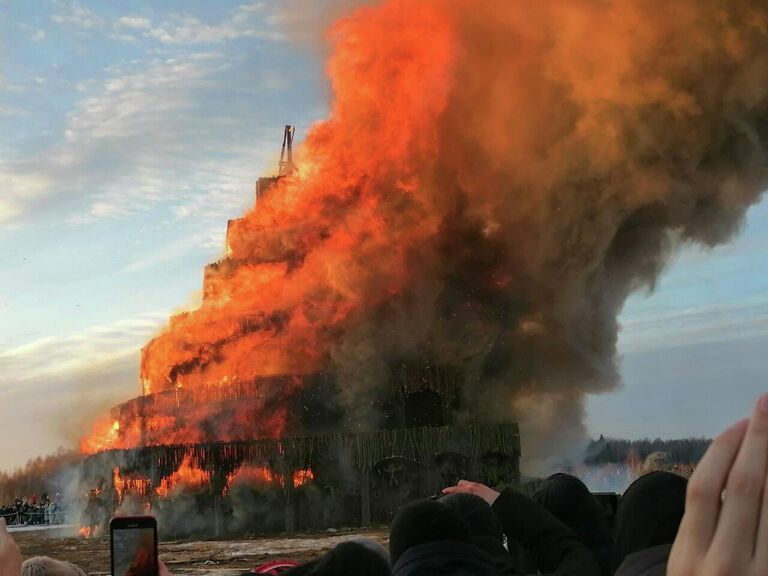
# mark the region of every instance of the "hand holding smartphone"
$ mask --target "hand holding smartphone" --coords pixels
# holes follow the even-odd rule
[[[158,576],[159,572],[158,559],[157,525],[155,517],[143,516],[127,516],[125,517],[114,517],[110,522],[111,572],[113,576]]]

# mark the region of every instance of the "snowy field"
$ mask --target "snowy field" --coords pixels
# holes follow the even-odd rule
[[[356,538],[370,538],[386,546],[388,529],[382,528],[363,531],[343,531],[332,533],[257,536],[237,540],[189,541],[160,542],[160,555],[173,574],[228,576],[239,575],[259,564],[281,559],[290,559],[302,562],[311,560],[341,542]],[[73,562],[82,567],[88,574],[102,576],[109,574],[109,540],[104,538],[86,539],[73,536],[74,526],[52,528],[46,527],[20,527],[14,530],[14,535],[25,557],[45,555]]]

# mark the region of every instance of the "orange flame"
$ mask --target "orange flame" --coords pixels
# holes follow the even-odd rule
[[[160,485],[156,487],[155,491],[158,496],[165,498],[178,487],[192,488],[192,489],[204,487],[209,484],[211,476],[210,472],[205,471],[193,466],[191,457],[188,455],[184,457],[178,469],[168,477],[161,480]]]
[[[336,95],[332,119],[313,128],[299,156],[295,174],[278,181],[242,219],[230,222],[227,235],[228,257],[206,269],[202,304],[197,309],[172,316],[168,330],[143,348],[140,377],[145,394],[178,391],[188,394],[220,383],[249,382],[268,376],[297,375],[297,383],[281,382],[285,390],[272,392],[278,398],[288,397],[292,386],[302,386],[301,376],[327,369],[331,350],[338,337],[366,312],[402,293],[413,273],[408,248],[435,234],[441,219],[417,206],[422,202],[416,197],[419,167],[413,156],[434,153],[436,145],[435,121],[446,104],[453,50],[452,30],[433,3],[413,3],[412,17],[399,22],[400,2],[387,2],[376,18],[362,17],[353,25],[341,23],[336,27],[337,53],[329,65]],[[217,407],[186,411],[183,418],[165,417],[169,412],[156,408],[149,416],[156,427],[149,444],[282,436],[286,431],[289,415],[279,401],[267,408],[257,403],[238,410],[227,429],[217,430],[214,438],[202,437],[202,423]],[[82,442],[84,452],[141,445],[146,434],[137,434],[130,420],[117,432],[101,426]],[[419,212],[418,226],[386,217],[397,206],[413,205]],[[357,134],[356,146],[366,153],[349,155],[349,126],[366,126],[366,132]],[[358,50],[361,38],[368,39],[365,55]]]
[[[116,466],[113,470],[113,486],[116,493],[118,502],[122,502],[123,497],[123,493],[125,486],[125,482],[122,478],[120,474],[120,469]]]
[[[283,476],[273,471],[269,468],[265,466],[257,466],[245,464],[229,475],[227,479],[227,489],[229,489],[237,483],[248,485],[265,485],[272,484],[283,486],[284,484]],[[294,487],[298,487],[306,484],[314,479],[314,474],[310,468],[296,470],[293,474],[292,479]]]
[[[232,473],[228,475],[227,482],[227,487],[230,488],[236,483],[240,483],[250,485],[260,485],[273,484],[282,485],[282,476],[273,472],[270,468],[263,466],[257,466],[245,464]]]
[[[693,240],[712,246],[726,239],[768,184],[761,136],[768,109],[765,88],[768,16],[764,1],[720,2],[715,10],[701,0],[596,2],[467,0],[386,0],[359,9],[332,26],[333,54],[327,66],[333,89],[330,118],[313,126],[295,158],[297,171],[276,181],[249,212],[228,224],[225,258],[205,269],[201,305],[171,318],[167,330],[143,347],[140,373],[148,429],[135,429],[138,411],[124,413],[118,430],[102,427],[82,443],[85,451],[150,444],[283,436],[294,424],[287,400],[307,375],[321,372],[341,375],[342,383],[384,379],[355,377],[354,371],[383,366],[403,356],[434,355],[437,362],[458,363],[477,373],[466,380],[485,386],[482,397],[507,397],[493,418],[518,416],[542,434],[537,445],[564,446],[580,416],[584,392],[603,392],[617,385],[617,316],[626,297],[641,286],[653,286],[671,248]],[[298,380],[277,382],[266,401],[253,398],[222,419],[210,417],[229,409],[207,391],[284,375]],[[362,401],[369,407],[372,394],[342,394],[351,415]],[[485,364],[497,367],[486,378]]]
[[[252,395],[241,399],[237,392],[239,383],[235,380],[226,379],[217,384],[192,390],[178,390],[154,395],[150,398],[142,397],[123,405],[122,423],[108,419],[102,419],[95,424],[90,435],[81,440],[80,448],[83,453],[90,454],[109,449],[134,447],[143,445],[184,444],[280,436],[283,432],[287,416],[286,407],[275,406],[264,413],[265,398],[259,394],[259,386],[241,387],[240,393]],[[271,389],[280,386],[287,393],[302,386],[301,377],[283,377],[278,383],[270,384]],[[216,415],[215,406],[223,401],[230,402],[228,418],[209,421],[210,417]],[[200,425],[205,421],[209,422],[207,426]],[[231,400],[239,400],[233,406]]]
[[[299,487],[306,484],[314,479],[314,474],[310,468],[296,470],[293,475],[293,483],[294,487]]]
[[[119,467],[114,467],[113,472],[113,485],[117,498],[118,503],[122,502],[126,493],[129,493],[141,496],[149,495],[151,482],[149,478],[133,474],[125,478],[121,474]]]
[[[80,451],[87,454],[95,453],[99,451],[113,448],[119,445],[121,427],[119,422],[107,417],[99,420],[94,424],[92,432],[89,436],[85,437],[80,440]]]

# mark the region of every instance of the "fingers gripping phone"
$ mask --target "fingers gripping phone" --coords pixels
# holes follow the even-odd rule
[[[111,574],[115,576],[158,576],[157,525],[155,518],[146,516],[134,516],[132,517],[114,517],[110,522]]]

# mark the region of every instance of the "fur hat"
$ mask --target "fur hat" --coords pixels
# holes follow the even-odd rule
[[[24,562],[21,569],[21,576],[86,576],[86,573],[76,565],[69,562],[57,560],[44,556],[30,558]]]

